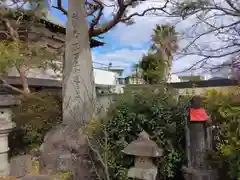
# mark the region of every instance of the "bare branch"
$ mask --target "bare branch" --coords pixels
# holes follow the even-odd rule
[[[89,32],[89,36],[91,37],[100,35],[101,34],[105,33],[109,30],[116,26],[120,21],[125,12],[126,8],[127,10],[128,5],[129,4],[125,5],[124,6],[123,0],[118,0],[118,4],[119,8],[116,14],[113,18],[113,19],[108,22],[104,24],[100,27],[99,28],[95,28],[94,30]]]
[[[234,10],[240,14],[240,7],[236,7],[232,1],[233,0],[226,0],[227,4]]]
[[[189,43],[177,54],[182,57],[192,55],[198,56],[199,60],[189,67],[177,73],[185,72],[191,70],[208,67],[208,69],[211,69],[209,62],[211,62],[215,59],[229,60],[233,57],[240,55],[240,23],[239,19],[240,15],[240,10],[236,3],[239,1],[235,0],[224,0],[220,3],[214,0],[209,1],[200,1],[195,3],[191,2],[189,3],[186,1],[175,8],[176,9],[175,14],[180,13],[184,18],[191,17],[195,17],[197,21],[194,25],[184,31],[182,38],[186,40],[188,37]],[[208,35],[211,35],[209,39],[213,38],[213,40],[216,45],[210,42],[202,42],[204,36],[208,41]],[[217,63],[215,60],[215,64]]]
[[[166,13],[166,14],[170,14],[164,9],[166,8],[169,1],[170,0],[167,0],[163,6],[161,7],[154,7],[147,9],[141,13],[137,13],[137,12],[132,14],[125,18],[122,18],[121,21],[124,22],[128,20],[129,20],[135,16],[143,16],[147,14],[148,12],[155,11],[162,11]]]
[[[102,145],[99,141],[97,144],[97,146],[102,147],[104,152],[103,151],[103,155],[101,155],[100,151],[96,148],[94,148],[91,142],[88,137],[86,137],[88,142],[88,144],[90,148],[96,155],[102,166],[104,170],[105,175],[107,180],[110,180],[110,176],[108,168],[108,151],[107,153],[108,147],[108,135],[106,129],[104,129],[104,135],[103,139],[104,143]]]
[[[66,9],[63,8],[62,4],[62,0],[57,0],[57,6],[53,6],[54,8],[60,10],[63,14],[67,15],[68,14]]]
[[[7,29],[9,34],[10,34],[12,40],[13,39],[15,41],[17,41],[19,38],[17,31],[15,31],[13,27],[11,25],[8,19],[1,17],[0,16],[0,21],[1,19],[2,23],[3,21],[6,28]]]
[[[96,17],[94,18],[93,19],[91,24],[90,22],[89,34],[91,34],[94,29],[95,26],[99,23],[100,19],[103,14],[103,10],[104,8],[102,4],[99,0],[94,0],[94,2],[98,5],[94,7],[97,7],[93,9],[96,10],[94,9],[98,10],[98,13]]]
[[[5,86],[9,88],[14,91],[23,95],[28,95],[28,93],[26,93],[26,92],[15,87],[6,82],[6,80],[4,80],[0,75],[0,82],[2,82],[4,86]]]
[[[126,13],[126,9],[132,5],[135,1],[133,0],[129,0],[127,3],[122,0],[116,0],[116,4],[108,5],[100,0],[94,0],[92,1],[86,1],[85,5],[86,9],[86,12],[87,16],[91,16],[91,21],[89,25],[89,36],[92,37],[96,37],[106,32],[116,26],[119,22],[123,22],[126,21],[135,16],[144,16],[147,12],[156,11],[162,11],[166,13],[168,13],[163,9],[165,9],[169,0],[167,0],[167,1],[164,6],[160,7],[156,7],[147,9],[142,13],[135,13],[125,18],[124,15]],[[102,18],[103,12],[103,11],[105,7],[116,7],[116,13],[114,8],[113,12],[114,14],[112,19],[109,21],[102,24],[100,24],[100,19]],[[65,14],[66,16],[67,14],[67,10],[63,8],[62,4],[62,0],[57,0],[57,5],[53,7],[59,10]]]
[[[224,25],[219,27],[216,27],[212,26],[212,29],[211,29],[196,36],[191,42],[192,43],[190,43],[182,50],[185,51],[191,46],[198,40],[202,37],[209,34],[213,33],[220,30],[234,26],[237,26],[235,25],[240,24],[240,21],[239,21],[232,23],[228,25]]]

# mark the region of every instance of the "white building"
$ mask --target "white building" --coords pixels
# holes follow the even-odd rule
[[[176,75],[172,74],[169,76],[168,82],[167,80],[168,83],[172,83],[181,82],[180,78]]]
[[[115,86],[117,81],[116,82],[117,73],[106,70],[94,68],[94,75],[95,83],[96,85],[100,85]],[[39,69],[35,68],[37,69],[30,69],[26,74],[27,77],[29,78],[46,79],[57,80],[61,81],[62,79],[62,73],[58,72],[54,72],[54,70],[50,69]],[[8,72],[8,76],[13,77],[18,77],[19,75],[19,74],[15,68]]]

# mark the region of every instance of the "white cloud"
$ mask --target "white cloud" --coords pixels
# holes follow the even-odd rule
[[[144,17],[134,17],[135,24],[128,26],[124,24],[118,24],[116,28],[112,29],[109,34],[114,41],[111,41],[122,46],[124,51],[132,51],[125,48],[126,47],[137,48],[141,48],[145,44],[149,42],[151,38],[151,35],[156,24],[166,24],[170,23],[175,24],[177,21],[176,29],[181,35],[184,34],[185,39],[180,41],[180,47],[184,47],[188,45],[192,41],[194,36],[201,31],[201,32],[206,31],[206,27],[201,24],[195,29],[192,28],[194,24],[196,24],[197,20],[194,16],[183,21],[175,18],[167,18],[163,16],[153,17],[146,16]],[[119,54],[120,50],[116,51],[112,51],[110,57],[108,53],[100,56],[103,60],[105,55],[109,59],[116,59],[112,62],[128,65],[138,61],[141,55],[132,53],[131,58],[122,58],[122,54]],[[173,71],[178,72],[186,69],[201,59],[199,56],[189,56],[173,62]],[[200,47],[205,49],[214,47],[215,48],[222,46],[222,42],[213,34],[211,34],[198,39],[197,43]],[[150,7],[156,6],[156,2],[146,1],[135,8],[129,10],[129,14],[136,12],[140,13],[146,9]],[[220,24],[227,24],[234,21],[230,17],[222,18],[218,20],[214,19],[214,22]],[[227,58],[210,59],[212,64],[218,63],[223,61]],[[111,10],[108,8],[108,12],[110,15]],[[145,48],[144,52],[148,51]]]
[[[92,57],[94,62],[96,62],[100,63],[104,65],[109,65],[107,64],[112,63],[112,66],[119,66],[124,68],[128,68],[132,66],[133,64],[138,62],[144,53],[146,53],[146,50],[142,49],[138,50],[124,49],[119,49],[121,50],[112,51],[104,53],[99,53],[95,51],[92,52]],[[99,64],[93,64],[96,66]]]
[[[120,67],[125,69],[125,73],[127,74],[131,73],[132,66],[140,60],[143,54],[147,53],[147,49],[133,50],[125,48],[121,49],[104,53],[98,53],[97,51],[93,51],[92,54],[93,62],[94,67],[107,67],[111,62],[113,67]],[[198,60],[196,56],[190,56],[180,60],[175,60],[173,63],[172,72],[177,73],[186,69]]]
[[[111,31],[111,36],[118,41],[122,45],[126,45],[134,47],[139,47],[139,44],[146,43],[150,41],[150,39],[152,32],[156,25],[157,24],[164,24],[169,23],[174,19],[171,19],[159,16],[151,16],[147,15],[143,17],[141,17],[135,16],[133,19],[135,23],[132,25],[128,26],[122,23],[122,24],[117,25],[117,27]],[[146,1],[133,8],[129,9],[128,12],[129,15],[134,13],[136,12],[141,14],[143,11],[152,7],[159,7],[163,6],[163,0],[162,3],[160,3],[156,1]]]
[[[98,51],[97,48],[93,50],[93,61],[107,65],[111,62],[114,66],[131,67],[132,64],[138,62],[144,52],[145,53],[148,49],[147,45],[151,39],[151,35],[156,24],[165,24],[170,23],[174,24],[180,21],[175,18],[164,17],[159,15],[158,17],[149,16],[139,17],[134,17],[135,24],[128,26],[124,24],[118,24],[115,28],[111,29],[107,35],[106,42],[108,43],[101,50],[107,50],[107,52]],[[192,17],[178,23],[176,27],[177,31],[181,33],[185,33],[188,37],[180,41],[180,46],[184,47],[188,45],[195,31],[191,29],[196,22],[196,18]],[[196,56],[189,56],[173,62],[173,71],[178,72],[190,66],[194,63],[200,59]],[[149,8],[163,5],[164,1],[154,0],[147,0],[142,3],[136,7],[128,9],[128,15],[136,12],[140,13]],[[211,35],[201,39],[202,46],[211,45],[216,47],[219,46],[219,40],[213,35]],[[109,20],[112,16],[113,8],[109,7],[104,9],[104,14],[105,20]],[[116,3],[116,0],[103,0],[105,4],[110,5]],[[197,28],[203,30],[204,30],[203,25]],[[220,22],[226,21],[224,17]],[[116,50],[114,49],[119,48]]]
[[[22,2],[20,1],[18,2],[17,0],[16,2],[11,0],[2,0],[0,3],[0,7],[4,7],[5,9],[5,7],[12,8],[20,7],[26,3],[23,1]]]
[[[143,53],[147,52],[148,48],[140,50],[131,50],[124,47],[130,47],[135,49],[140,48],[145,44],[150,42],[152,33],[154,28],[155,28],[156,24],[163,24],[170,23],[174,21],[174,19],[167,18],[163,17],[153,17],[146,16],[142,17],[134,17],[135,24],[128,26],[124,24],[118,24],[117,27],[112,30],[109,34],[116,44],[118,44],[123,47],[123,49],[102,54],[98,53],[93,53],[94,61],[103,63],[107,62],[108,63],[112,61],[113,65],[128,67],[135,63],[139,61],[143,54]],[[130,10],[129,14],[136,12],[140,13],[149,7],[153,7],[157,3],[142,3],[142,4]],[[183,67],[182,63],[176,62],[176,67],[174,62],[173,69],[174,71],[178,71],[179,67]],[[191,64],[191,59],[186,59],[184,65]],[[186,28],[188,24],[186,22],[185,26]],[[183,23],[181,27],[185,27]]]
[[[150,37],[152,33],[152,31],[156,24],[157,24],[156,19],[149,19],[146,17],[142,17],[142,19],[138,21],[137,19],[136,22],[136,23],[132,25],[128,26],[124,25],[126,24],[121,24],[117,26],[117,28],[112,31],[111,36],[115,39],[122,45],[130,46],[135,47],[140,45],[138,44],[146,43],[150,41]]]

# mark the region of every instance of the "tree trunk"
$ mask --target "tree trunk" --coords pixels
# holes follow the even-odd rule
[[[165,60],[164,64],[165,64],[164,70],[164,74],[163,77],[165,82],[167,82],[170,76],[172,64],[172,57],[169,56],[169,54],[168,56],[166,52],[162,52],[163,59]]]
[[[16,68],[18,69],[17,70],[19,74],[21,83],[22,83],[23,89],[23,90],[26,94],[30,93],[29,85],[28,84],[26,75],[25,77],[25,72],[24,67],[20,66]]]
[[[157,52],[159,55],[164,61],[164,69],[162,75],[162,77],[161,81],[167,82],[169,78],[171,73],[172,61],[172,57],[168,55],[167,54],[165,51],[160,48],[157,51]]]
[[[81,0],[69,0],[68,9],[68,20],[66,32],[66,41],[65,60],[63,74],[64,74],[63,85],[63,123],[67,125],[71,125],[73,127],[80,127],[87,121],[92,119],[95,107],[96,101],[96,96],[93,73],[93,69],[90,48],[88,30],[88,25],[87,25],[85,9],[84,5],[85,1]]]

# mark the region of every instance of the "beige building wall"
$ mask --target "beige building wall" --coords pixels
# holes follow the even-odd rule
[[[128,82],[128,84],[145,84],[145,81],[141,78],[129,77]]]
[[[209,90],[214,90],[225,93],[231,93],[229,92],[236,93],[240,93],[240,87],[236,86],[225,86],[221,87],[210,87],[196,88],[192,88],[178,89],[179,94],[182,95],[191,94],[200,95]]]

